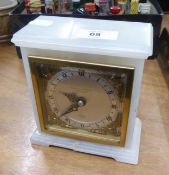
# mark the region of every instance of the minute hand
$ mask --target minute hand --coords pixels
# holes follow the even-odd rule
[[[69,93],[61,92],[62,94],[66,96],[69,100],[71,102],[75,104],[77,102],[77,98],[78,98],[76,94],[74,93]]]

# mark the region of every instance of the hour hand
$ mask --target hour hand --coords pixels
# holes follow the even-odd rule
[[[70,113],[74,111],[77,111],[78,110],[78,106],[74,104],[72,104],[72,105],[68,107],[65,111],[60,114],[59,113],[59,117],[61,117],[66,114]]]

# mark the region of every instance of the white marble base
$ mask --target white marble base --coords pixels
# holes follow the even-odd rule
[[[51,146],[49,145],[67,148],[76,151],[97,155],[109,157],[114,159],[117,161],[125,163],[136,164],[138,163],[139,150],[141,131],[141,122],[137,117],[136,119],[133,138],[131,143],[131,147],[118,147],[100,144],[96,143],[92,143],[84,141],[81,141],[69,138],[65,138],[47,134],[45,133],[40,133],[36,130],[32,136],[31,139],[31,143],[34,144],[45,146]]]

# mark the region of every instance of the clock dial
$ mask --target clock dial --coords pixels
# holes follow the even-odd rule
[[[47,88],[47,92],[46,97],[50,106],[52,111],[63,121],[67,124],[75,128],[79,128],[85,130],[100,129],[105,127],[111,123],[116,120],[117,115],[119,108],[119,100],[117,95],[117,91],[111,86],[109,82],[102,77],[98,72],[91,71],[83,69],[84,70],[73,68],[66,68],[70,70],[63,70],[56,74],[48,81]]]
[[[116,66],[100,65],[96,65],[93,63],[87,63],[45,58],[31,57],[29,58],[32,77],[40,122],[40,126],[43,131],[50,134],[84,140],[109,144],[124,145],[129,111],[130,100],[132,89],[131,90],[134,73],[134,69],[120,68]]]

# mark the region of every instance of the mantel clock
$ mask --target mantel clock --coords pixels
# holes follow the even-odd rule
[[[47,146],[54,146],[62,147],[77,151],[109,157],[121,162],[137,164],[138,160],[141,128],[141,121],[136,117],[138,105],[141,83],[145,59],[152,54],[152,49],[153,37],[151,24],[139,23],[135,23],[134,28],[132,22],[111,21],[90,19],[40,16],[18,32],[14,36],[12,40],[16,46],[20,45],[27,79],[31,95],[34,112],[37,128],[31,138],[32,144],[37,144]]]

